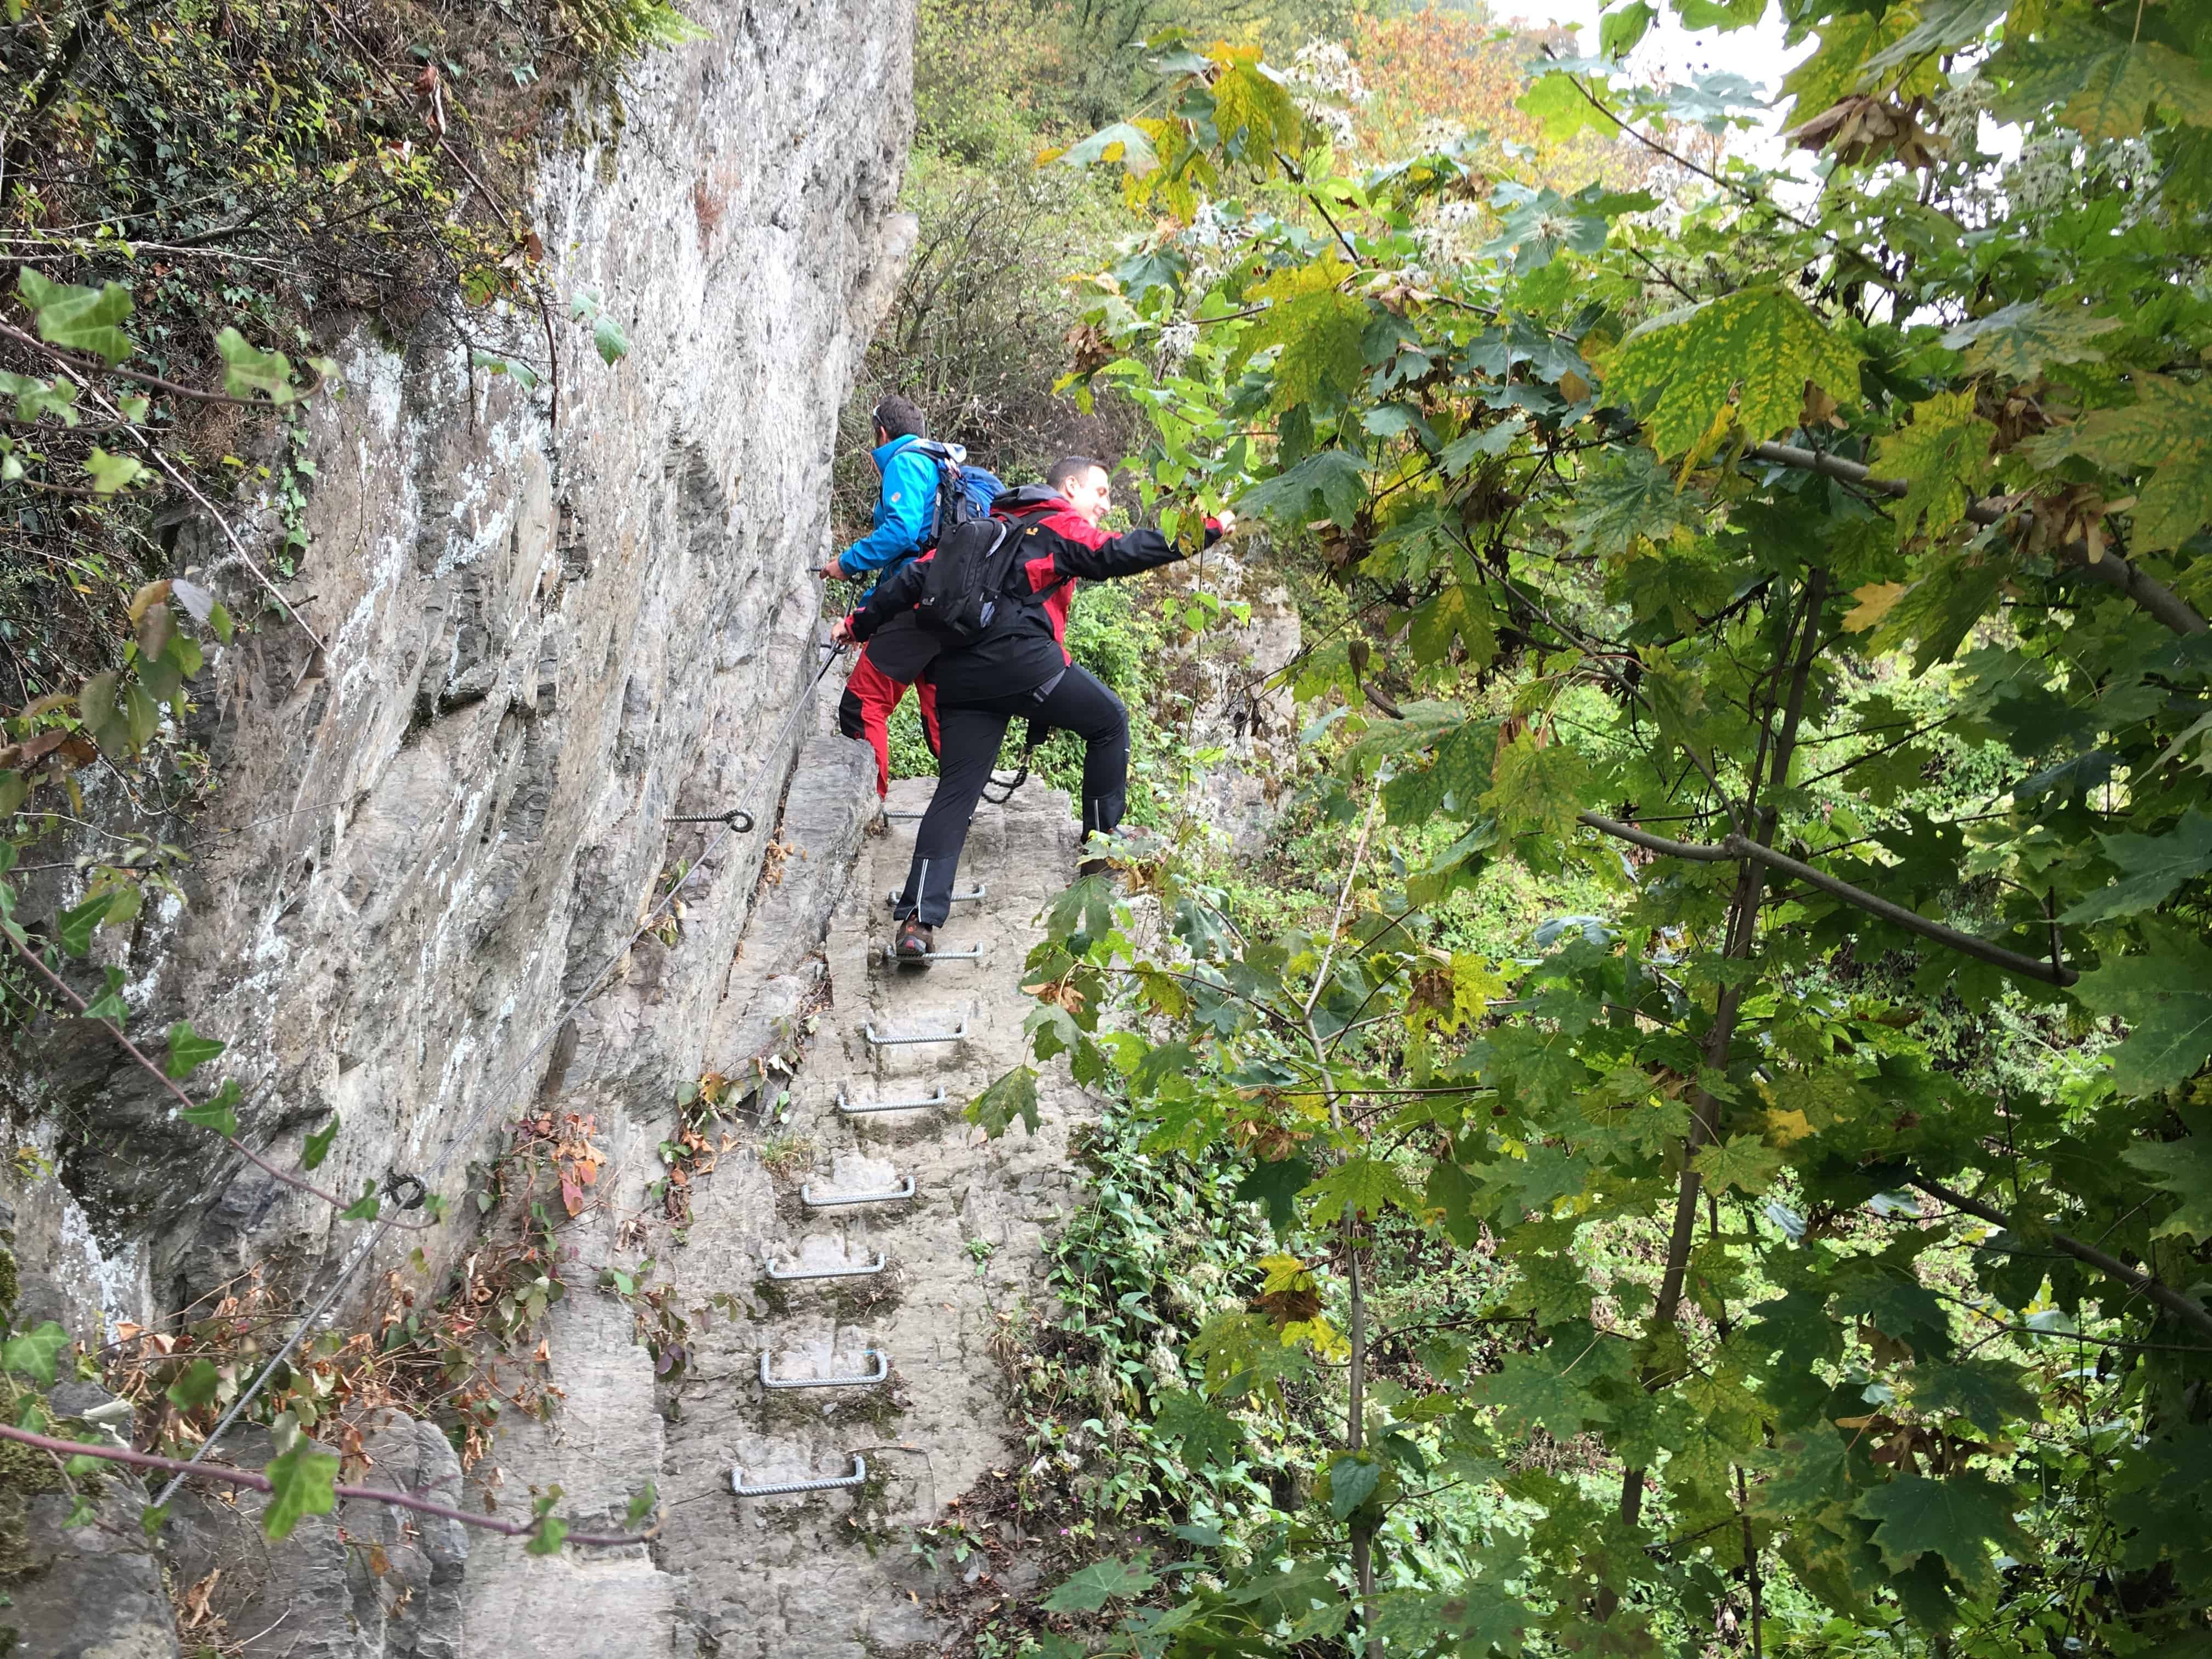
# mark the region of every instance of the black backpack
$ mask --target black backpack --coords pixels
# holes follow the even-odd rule
[[[962,520],[946,527],[926,567],[924,587],[915,607],[922,624],[954,646],[971,645],[988,632],[1004,601],[1012,597],[1007,592],[1012,564],[1022,539],[1013,526],[999,519]]]

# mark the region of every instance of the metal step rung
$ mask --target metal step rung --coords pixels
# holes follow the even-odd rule
[[[840,1115],[849,1116],[884,1112],[935,1108],[947,1103],[948,1097],[944,1085],[940,1082],[934,1095],[927,1098],[855,1104],[849,1102],[844,1088],[841,1085],[837,1093],[836,1109]]]
[[[878,1035],[874,1032],[872,1021],[864,1022],[864,1038],[871,1047],[899,1046],[963,1041],[969,1034],[968,1019],[963,1014],[957,1027],[952,1031],[899,1036]]]
[[[800,1196],[803,1206],[813,1208],[823,1208],[878,1202],[909,1200],[915,1196],[915,1179],[909,1174],[905,1177],[902,1187],[880,1192],[817,1195],[813,1194],[811,1183],[802,1184]]]
[[[981,901],[988,896],[988,884],[978,882],[969,892],[949,894],[949,901],[953,902]],[[896,910],[901,898],[900,890],[891,890],[887,894],[887,907]]]
[[[825,1387],[878,1385],[887,1380],[889,1373],[887,1354],[873,1348],[864,1351],[864,1358],[873,1358],[876,1368],[873,1372],[850,1376],[775,1380],[769,1376],[770,1353],[764,1350],[760,1353],[758,1378],[763,1388],[771,1389],[790,1389]]]
[[[899,957],[892,945],[882,946],[881,958],[885,965],[925,961],[929,963],[962,961],[980,963],[983,957],[983,948],[980,944],[964,951],[930,951],[921,957]]]
[[[854,1474],[848,1477],[765,1484],[749,1486],[744,1484],[742,1467],[732,1468],[730,1477],[732,1492],[738,1497],[765,1497],[854,1488],[864,1485],[867,1478],[865,1459],[856,1452],[853,1455]]]
[[[811,1269],[796,1268],[787,1271],[780,1270],[772,1259],[766,1263],[765,1274],[770,1280],[790,1281],[868,1276],[881,1273],[886,1264],[886,1258],[878,1251],[874,1262],[866,1266]]]
[[[918,822],[926,816],[925,811],[903,811],[885,808],[883,815],[886,820],[896,821]]]

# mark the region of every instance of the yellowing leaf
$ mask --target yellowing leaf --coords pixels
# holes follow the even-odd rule
[[[1803,1112],[1792,1109],[1770,1109],[1765,1114],[1767,1137],[1779,1146],[1786,1147],[1813,1134],[1815,1131]]]
[[[1866,585],[1854,591],[1853,596],[1860,603],[1844,617],[1844,626],[1848,632],[1856,633],[1869,631],[1879,626],[1906,591],[1908,585],[1901,582],[1886,582]]]
[[[1492,789],[1481,799],[1497,815],[1501,830],[1509,836],[1543,832],[1563,841],[1571,836],[1590,779],[1588,765],[1573,748],[1558,744],[1540,744],[1532,734],[1525,732],[1497,750]]]
[[[1342,284],[1354,274],[1352,267],[1333,256],[1279,273],[1252,289],[1252,297],[1271,302],[1243,337],[1233,368],[1271,345],[1282,348],[1275,365],[1273,407],[1283,409],[1318,403],[1327,408],[1338,407],[1358,385],[1365,368],[1360,343],[1370,314],[1365,303],[1342,290]]]
[[[1881,476],[1902,479],[1909,487],[1905,499],[1903,526],[1909,527],[1924,514],[1924,533],[1935,537],[1960,522],[1989,470],[1990,448],[1996,434],[1995,425],[1974,413],[1975,393],[1970,389],[1952,392],[1940,392],[1913,407],[1911,424],[1876,441],[1873,467]]]
[[[1861,354],[1795,294],[1777,285],[1760,285],[1650,320],[1628,334],[1613,357],[1606,390],[1613,399],[1647,411],[1646,422],[1653,448],[1662,457],[1684,453],[1706,434],[1729,405],[1730,392],[1741,386],[1734,409],[1747,439],[1756,442],[1796,425],[1808,380],[1841,403],[1856,400]]]
[[[2139,377],[2140,395],[2134,404],[2097,411],[2026,447],[2032,459],[2047,467],[2070,454],[2081,455],[2115,471],[2153,470],[2133,509],[2136,545],[2148,550],[2174,549],[2212,518],[2212,386],[2148,374]]]
[[[2012,119],[2058,103],[2063,121],[2089,137],[2119,138],[2141,135],[2154,110],[2191,125],[2212,126],[2212,86],[2195,62],[2164,45],[2099,27],[2075,15],[2054,17],[2039,40],[2013,40],[1989,66],[1991,72],[2009,79],[2010,87],[1996,106],[1997,114]]]

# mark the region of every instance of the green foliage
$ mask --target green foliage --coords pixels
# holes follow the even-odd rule
[[[1494,180],[1480,144],[1401,155],[1355,175],[1315,130],[1261,156],[1215,118],[1250,66],[1231,43],[1176,57],[1183,81],[1095,153],[1130,198],[1171,217],[1125,274],[1090,279],[1091,381],[1148,412],[1150,504],[1163,514],[1236,501],[1310,542],[1333,632],[1289,678],[1308,705],[1304,786],[1266,872],[1229,879],[1171,855],[1144,872],[1164,916],[1225,906],[1237,923],[1159,945],[1087,898],[1055,906],[1032,966],[1035,1057],[1120,1091],[1148,1156],[1209,1158],[1255,1212],[1243,1302],[1182,1339],[1182,1382],[1146,1400],[1185,1478],[1237,1454],[1279,1437],[1303,1493],[1152,1529],[1201,1558],[1112,1620],[1107,1650],[1204,1655],[1346,1639],[1360,1651],[1686,1651],[1755,1622],[1770,1652],[2177,1651],[2199,1638],[2212,1578],[2204,1523],[2148,1471],[2198,1467],[2212,1322],[2203,1294],[2212,820],[2206,729],[2212,173],[2203,27],[2187,9],[1963,3],[1792,8],[1800,141],[1827,150],[1817,199],[1717,150],[1667,205]],[[1559,68],[1522,104],[1554,127],[1729,119],[1737,88],[1643,88],[1588,63]],[[2017,163],[1975,149],[1988,106],[2030,126]],[[1744,27],[1767,6],[1683,7],[1692,27]]]

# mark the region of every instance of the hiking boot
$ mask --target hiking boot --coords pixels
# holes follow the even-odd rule
[[[893,956],[900,963],[927,967],[929,957],[933,949],[933,929],[919,922],[918,916],[909,915],[900,922],[893,945]]]

